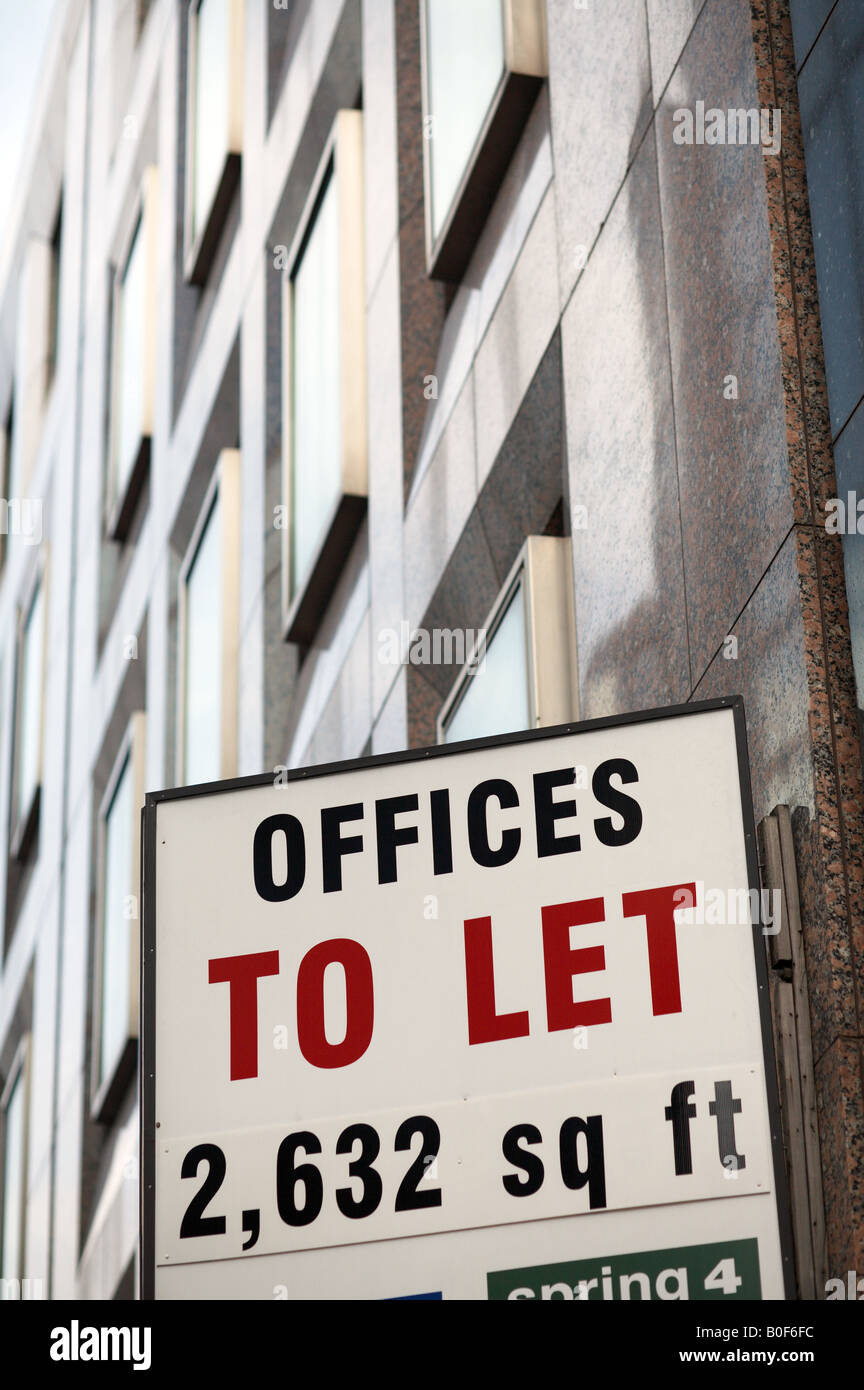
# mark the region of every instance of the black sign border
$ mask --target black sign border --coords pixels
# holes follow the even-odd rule
[[[142,810],[139,1089],[139,1220],[139,1291],[141,1300],[155,1299],[155,1165],[156,865],[157,809],[161,802],[274,785],[274,773],[261,774],[147,793]],[[286,783],[382,766],[423,761],[459,753],[537,741],[718,710],[732,710],[735,729],[741,805],[749,888],[761,892],[743,696],[729,696],[454,743],[377,755],[282,771],[282,781]],[[767,960],[761,920],[753,924],[753,939],[774,1172],[774,1191],[778,1220],[785,1294],[787,1300],[796,1299],[794,1252],[771,1015]]]

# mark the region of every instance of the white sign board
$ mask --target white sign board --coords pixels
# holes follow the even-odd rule
[[[160,1298],[661,1298],[783,1298],[788,1256],[782,1235],[772,1063],[766,1047],[766,991],[742,705],[732,700],[293,773],[282,784],[261,778],[149,795],[145,816],[142,966],[142,1293]]]

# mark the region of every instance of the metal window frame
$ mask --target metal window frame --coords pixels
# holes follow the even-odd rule
[[[282,540],[282,620],[285,640],[307,646],[311,644],[366,512],[368,501],[368,448],[367,444],[365,258],[364,235],[363,112],[347,109],[338,111],[313,180],[289,254],[283,285],[282,351],[283,355],[283,420],[282,497],[285,513]],[[337,199],[339,258],[339,332],[341,437],[341,486],[316,552],[305,574],[292,586],[293,519],[292,515],[293,425],[293,281],[314,228],[323,198],[334,179]]]
[[[108,815],[123,774],[128,764],[132,781],[131,856],[128,895],[138,899],[140,886],[140,816],[144,801],[146,766],[146,713],[137,710],[130,718],[97,811],[97,883],[94,949],[90,1106],[92,1119],[104,1123],[113,1119],[134,1072],[139,1028],[140,902],[136,918],[130,921],[130,966],[127,987],[127,1026],[124,1040],[104,1075],[100,1075],[104,966]]]
[[[5,500],[7,504],[11,499],[9,493],[9,484],[11,480],[11,460],[13,403],[10,395],[9,409],[4,416],[3,423],[0,427],[0,499]],[[8,535],[6,530],[0,532],[0,575],[6,563],[8,546]],[[8,504],[7,506],[7,527],[8,525]]]
[[[578,718],[578,685],[572,576],[572,552],[569,537],[529,536],[525,541],[483,625],[486,634],[485,649],[489,648],[519,586],[524,607],[526,643],[526,667],[530,728],[559,725]],[[461,703],[475,674],[477,660],[481,653],[478,647],[469,657],[453,684],[441,707],[436,722],[437,744],[445,744],[447,726]]]
[[[30,1064],[31,1038],[29,1031],[21,1037],[4,1087],[0,1096],[0,1251],[1,1253],[7,1216],[5,1205],[7,1114],[9,1102],[19,1081],[23,1082],[22,1169],[22,1186],[20,1210],[18,1214],[20,1247],[22,1261],[17,1274],[2,1277],[24,1279],[23,1260],[26,1248],[27,1166],[29,1154],[30,1101],[31,1069]]]
[[[154,417],[156,342],[158,227],[158,169],[151,164],[145,169],[135,203],[124,232],[113,278],[112,299],[110,413],[105,513],[106,532],[111,540],[122,541],[126,539],[149,466]],[[124,485],[120,488],[118,480],[118,447],[119,405],[123,376],[121,343],[123,328],[123,293],[131,255],[140,233],[142,239],[140,249],[144,256],[144,334],[142,404],[138,446]]]
[[[225,449],[220,452],[181,566],[178,581],[178,685],[176,753],[176,777],[181,784],[186,776],[186,720],[187,636],[187,588],[189,578],[218,496],[222,567],[220,602],[221,608],[220,773],[223,778],[236,775],[238,759],[240,557],[241,545],[241,455],[238,449]]]
[[[222,170],[208,208],[202,211],[197,226],[195,219],[195,163],[197,155],[195,146],[198,67],[198,16],[203,0],[191,0],[187,21],[187,78],[185,156],[184,277],[189,284],[204,285],[211,267],[229,208],[240,179],[242,158],[243,104],[243,66],[245,21],[244,0],[225,0],[228,13],[228,105],[226,110]]]
[[[38,461],[51,385],[48,353],[50,332],[49,319],[52,246],[43,235],[32,235],[26,239],[23,264],[18,275],[17,335],[22,335],[26,344],[24,361],[18,361],[15,374],[17,389],[14,393],[20,398],[20,415],[14,457],[16,494],[23,497],[30,487]]]
[[[5,474],[4,483],[6,499],[11,500],[13,477],[14,450],[16,430],[16,391],[14,377],[10,385],[8,403],[3,422],[3,434],[6,442],[5,455]]]
[[[798,1297],[807,1301],[824,1297],[828,1272],[828,1258],[817,1103],[804,939],[802,928],[795,849],[790,807],[778,804],[759,824],[760,866],[766,891],[779,892],[780,920],[771,919],[772,931],[765,930],[764,941],[774,1033],[776,1072],[784,1143],[788,1156],[787,1168]]]
[[[430,115],[428,68],[428,10],[431,0],[420,0],[421,88],[424,139],[423,147],[425,230],[427,270],[429,277],[455,283],[461,280],[544,79],[549,75],[544,0],[501,0],[504,59],[501,77],[438,235],[434,234],[432,216],[432,138],[425,138]]]
[[[56,378],[59,361],[60,337],[60,324],[62,277],[61,279],[63,243],[64,187],[61,185],[56,214],[52,226],[52,232],[50,240],[51,256],[49,298],[48,380],[50,388]]]
[[[11,857],[20,862],[27,859],[36,835],[40,817],[44,748],[46,672],[48,649],[49,615],[49,548],[45,542],[36,561],[18,606],[16,626],[16,649],[14,687],[14,733],[10,807],[11,845]],[[24,645],[27,623],[40,589],[42,589],[43,616],[39,694],[37,780],[26,809],[18,815],[18,794],[21,762],[22,705],[24,690]]]

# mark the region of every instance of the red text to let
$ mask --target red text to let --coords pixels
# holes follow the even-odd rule
[[[320,941],[303,956],[297,972],[296,993],[297,1034],[300,1053],[311,1066],[328,1069],[350,1066],[366,1052],[372,1040],[374,1024],[374,985],[371,958],[360,943],[347,937]],[[597,897],[543,906],[540,911],[546,999],[547,1032],[612,1022],[612,1004],[609,996],[574,1002],[572,984],[574,976],[605,971],[604,946],[572,947],[570,928],[605,922],[604,898]],[[228,984],[229,1071],[232,1082],[258,1076],[259,979],[280,974],[278,949],[209,960],[209,984]],[[674,913],[684,892],[695,903],[695,882],[623,893],[622,908],[624,917],[645,918],[651,1003],[654,1016],[678,1013],[682,1010]],[[487,1044],[530,1034],[528,1010],[499,1014],[496,1007],[492,920],[489,915],[464,920],[465,990],[468,1045]],[[330,964],[340,965],[346,981],[345,1037],[331,1043],[325,1030],[324,973]]]

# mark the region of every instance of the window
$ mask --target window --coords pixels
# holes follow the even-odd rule
[[[93,1051],[93,1108],[96,1118],[103,1121],[112,1118],[133,1074],[138,1030],[138,905],[140,866],[140,814],[144,790],[145,714],[136,712],[130,723],[100,806],[98,830],[99,848],[98,928],[96,958],[96,997],[94,1003],[95,1037]]]
[[[188,63],[187,162],[185,259],[187,279],[200,284],[205,280],[239,176],[242,135],[243,0],[194,0],[189,12]]]
[[[293,536],[291,578],[293,588],[307,572],[341,491],[341,425],[339,404],[338,207],[336,185],[329,178],[318,213],[293,284],[292,360],[294,364],[292,410],[294,470],[292,477]]]
[[[4,458],[5,471],[4,482],[6,489],[4,496],[8,500],[18,496],[17,487],[17,482],[14,469],[15,458],[14,453],[14,396],[10,402],[3,434]]]
[[[0,1101],[2,1172],[2,1207],[0,1211],[0,1279],[19,1280],[24,1277],[27,1147],[29,1066],[29,1037],[25,1037],[19,1047]]]
[[[13,854],[19,858],[26,857],[38,819],[41,775],[45,639],[45,593],[47,577],[44,569],[37,577],[30,597],[19,613],[19,642],[13,808]]]
[[[504,72],[504,42],[501,0],[476,0],[467,8],[461,0],[426,0],[427,76],[432,145],[430,167],[430,214],[433,236],[439,236]]]
[[[120,271],[115,281],[112,368],[112,409],[108,489],[108,533],[115,540],[125,539],[149,461],[152,428],[155,361],[156,215],[157,171],[150,167],[144,177],[141,196]]]
[[[115,397],[114,452],[114,495],[124,493],[140,447],[143,398],[143,327],[145,303],[144,256],[142,226],[139,219],[119,287],[117,337],[117,392]]]
[[[63,202],[61,196],[51,240],[51,263],[50,286],[48,359],[49,380],[53,380],[56,372],[59,345],[60,283],[62,244],[62,228]]]
[[[10,401],[9,409],[4,427],[0,433],[0,571],[5,563],[9,532],[11,524],[9,504],[15,496],[13,491],[12,458],[14,415],[14,402]]]
[[[539,0],[421,0],[421,44],[422,52],[427,265],[430,273],[441,280],[460,280],[547,70],[544,4]]]
[[[444,704],[438,719],[438,742],[449,743],[569,722],[577,718],[578,691],[575,656],[575,631],[569,539],[539,536],[528,538],[484,628],[481,637]]]
[[[465,683],[464,692],[448,718],[444,741],[451,742],[479,738],[492,732],[505,733],[530,728],[530,716],[523,584],[520,579],[510,598],[485,652],[479,652],[474,676]]]
[[[237,671],[239,626],[240,454],[232,449],[222,453],[181,573],[180,600],[181,654],[181,685],[178,766],[180,780],[187,785],[223,779],[237,774]]]
[[[15,329],[16,387],[16,438],[13,462],[15,497],[23,497],[29,489],[41,446],[46,403],[50,386],[52,258],[52,247],[47,238],[32,236],[26,241],[18,283],[17,321]]]
[[[283,532],[283,607],[287,640],[307,644],[312,640],[364,514],[367,490],[364,271],[362,181],[362,114],[357,111],[340,111],[313,185],[292,250],[284,288],[283,389],[284,492],[288,519]]]
[[[136,40],[140,38],[150,11],[152,0],[136,0]]]

